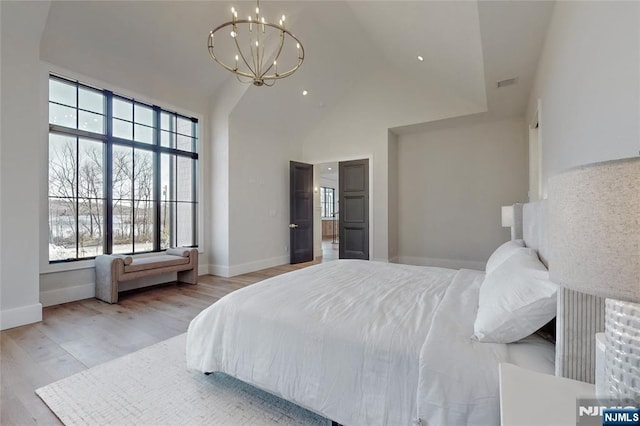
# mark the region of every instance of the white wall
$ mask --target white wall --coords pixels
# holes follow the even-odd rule
[[[327,187],[336,189],[335,190],[336,200],[338,199],[339,192],[338,183],[337,179],[333,179],[325,177],[326,176],[321,176],[319,180],[319,184],[318,188],[323,187]]]
[[[262,118],[255,115],[262,110],[255,106],[278,94],[278,87],[267,90],[239,83],[234,79],[229,79],[218,94],[212,98],[212,136],[211,213],[212,231],[210,236],[212,248],[211,273],[223,276],[232,276],[289,262],[289,160],[299,160],[301,150],[295,139],[268,126],[268,122],[261,125],[254,124]]]
[[[525,125],[523,119],[508,119],[497,121],[477,121],[461,118],[449,120],[445,127],[441,122],[434,130],[400,136],[397,144],[398,174],[398,216],[399,237],[398,262],[403,263],[446,267],[483,269],[486,261],[495,248],[510,238],[509,228],[501,228],[501,206],[526,201],[528,186],[528,173],[527,168],[528,146],[525,134]]]
[[[230,169],[230,115],[248,88],[246,85],[237,84],[233,81],[225,83],[219,92],[211,98],[210,115],[210,141],[209,162],[211,168],[208,174],[210,185],[207,197],[210,201],[209,215],[207,219],[210,225],[208,236],[210,251],[210,273],[222,276],[230,276]]]
[[[49,6],[48,2],[0,2],[1,18],[1,97],[2,121],[0,137],[1,165],[0,163],[2,208],[0,227],[2,233],[0,267],[0,306],[1,310],[0,327],[4,329],[41,320],[42,308],[39,301],[39,286],[38,267],[40,188],[42,175],[40,158],[46,151],[46,117],[41,106],[41,83],[39,76],[40,37],[44,28]]]
[[[299,161],[300,156],[299,145],[291,143],[280,134],[253,128],[246,123],[251,121],[251,116],[246,115],[242,102],[231,115],[230,128],[229,172],[229,275],[236,275],[282,264],[289,263],[289,160]]]
[[[389,193],[388,202],[388,252],[389,260],[397,263],[399,254],[399,219],[398,215],[399,205],[399,175],[400,165],[398,157],[399,137],[389,130],[388,135],[388,176],[389,182],[388,189]]]
[[[542,191],[545,196],[548,178],[567,168],[594,162],[637,156],[640,149],[640,2],[567,2],[563,1],[556,3],[538,68],[534,87],[531,94],[527,117],[533,117],[537,100],[541,100],[540,122],[542,167]]]
[[[369,236],[373,243],[373,252],[369,254],[371,259],[388,261],[388,129],[409,124],[424,122],[483,111],[486,107],[485,103],[479,104],[458,97],[449,88],[439,88],[437,82],[416,81],[410,78],[402,78],[402,72],[381,64],[379,69],[362,79],[335,105],[328,106],[332,108],[303,139],[303,161],[309,163],[327,162],[342,158],[365,158],[372,157],[373,183],[374,193],[372,199],[371,219],[374,227],[373,234]]]

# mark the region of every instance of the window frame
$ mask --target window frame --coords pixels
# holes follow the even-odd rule
[[[199,202],[198,198],[199,182],[198,176],[199,166],[199,119],[192,117],[106,89],[102,89],[55,73],[49,72],[47,81],[55,80],[75,86],[76,96],[76,105],[72,106],[51,100],[51,93],[48,89],[47,105],[56,104],[75,109],[76,113],[76,128],[72,128],[49,122],[48,135],[55,134],[76,138],[76,147],[79,147],[81,138],[103,143],[103,199],[102,213],[104,221],[104,230],[102,234],[102,253],[113,254],[113,213],[114,191],[112,187],[113,179],[113,157],[114,147],[130,148],[133,162],[137,150],[152,154],[152,176],[153,188],[150,202],[153,207],[153,250],[136,251],[135,230],[131,230],[131,252],[118,254],[138,254],[162,252],[178,243],[178,219],[171,221],[168,247],[162,247],[161,224],[161,209],[163,202],[173,204],[171,213],[177,212],[178,205],[189,204],[191,211],[190,247],[198,247],[198,224]],[[190,194],[188,201],[179,200],[177,194],[169,201],[162,198],[161,178],[162,180],[161,161],[164,153],[174,160],[172,167],[177,170],[178,158],[191,159]],[[95,112],[80,108],[79,96],[80,88],[97,92],[104,96],[103,117],[103,134],[80,129],[80,111]],[[113,102],[115,98],[131,103],[132,113],[130,122],[132,126],[131,139],[113,136],[113,121],[118,118],[113,115]],[[95,256],[81,256],[78,209],[76,207],[75,228],[76,226],[75,257],[64,259],[51,259],[51,251],[47,249],[48,265],[78,262],[95,259]],[[171,122],[176,123],[180,119],[191,123],[191,135],[180,134],[176,125],[169,130],[162,129],[162,114],[168,114]],[[152,111],[152,127],[143,123],[136,123],[135,114],[137,104]],[[152,133],[152,143],[135,140],[136,125],[151,127]],[[177,148],[179,135],[191,138],[191,151]],[[135,216],[133,204],[136,200],[134,190],[136,177],[132,176],[131,209],[133,218],[131,228],[135,226]],[[174,139],[173,147],[162,145],[161,136],[163,132],[168,132]],[[77,207],[83,198],[76,187],[74,200]],[[173,188],[177,188],[178,176],[174,171],[170,184]],[[79,179],[80,164],[76,161],[75,172]],[[47,202],[53,198],[60,198],[51,195],[48,188],[47,193]],[[48,176],[47,184],[50,189],[51,182]],[[50,171],[50,159],[46,165]],[[48,150],[52,142],[48,140]]]
[[[320,190],[321,219],[335,218],[335,208],[336,204],[335,195],[335,188],[329,187],[321,187]],[[326,201],[328,191],[331,191],[332,197],[331,196],[332,202]],[[325,214],[329,212],[331,214]],[[328,208],[330,205],[330,209]]]

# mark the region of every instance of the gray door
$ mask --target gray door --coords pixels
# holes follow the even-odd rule
[[[368,159],[339,162],[339,247],[339,259],[369,259],[369,180]]]
[[[313,165],[291,161],[290,164],[290,226],[290,264],[305,262],[313,260]]]

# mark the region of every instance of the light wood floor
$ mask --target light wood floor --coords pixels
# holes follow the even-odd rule
[[[222,278],[209,275],[200,277],[198,285],[171,284],[122,293],[118,304],[111,305],[94,299],[90,299],[44,308],[42,322],[0,332],[0,425],[60,424],[59,420],[37,396],[34,391],[38,388],[81,371],[180,334],[186,332],[189,322],[202,310],[226,294],[250,284],[290,271],[303,268],[319,262],[315,261],[296,265],[284,265],[230,278]]]
[[[339,242],[333,243],[332,238],[323,238],[322,242],[323,260],[326,261],[335,260],[339,258]]]

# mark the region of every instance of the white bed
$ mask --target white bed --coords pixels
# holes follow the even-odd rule
[[[229,294],[198,315],[189,326],[187,346],[187,364],[189,368],[205,372],[223,372],[309,409],[343,425],[408,425],[420,423],[427,425],[499,424],[498,364],[506,361],[553,375],[554,346],[534,337],[512,344],[482,343],[472,339],[480,286],[485,272],[424,267],[351,260],[342,260],[314,266],[263,281]]]

